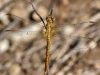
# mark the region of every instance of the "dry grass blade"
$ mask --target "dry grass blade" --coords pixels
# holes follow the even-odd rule
[[[15,1],[11,0],[10,1],[3,5],[1,9],[0,7],[0,13],[2,11],[7,7],[13,2]]]
[[[43,19],[40,15],[36,10],[33,4],[31,3],[33,2],[28,2],[33,6],[31,7],[35,10],[34,11],[38,16],[41,20],[43,24],[45,29],[46,29],[46,25]],[[32,1],[33,0],[31,0],[31,1]]]

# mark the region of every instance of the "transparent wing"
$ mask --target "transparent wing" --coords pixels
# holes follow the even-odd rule
[[[75,26],[79,26],[77,27],[76,28],[77,28],[76,32],[78,30],[79,32],[80,27],[82,29],[83,27],[83,29],[89,26],[89,23],[91,24],[95,22],[82,22],[83,23],[79,23],[79,25],[75,24],[71,24],[57,25],[53,26],[52,31],[52,33],[56,34],[60,32],[67,34],[70,34],[75,30]],[[6,32],[13,33],[22,33],[25,34],[23,33],[27,34],[31,33],[35,33],[38,32],[36,33],[40,32],[40,31],[45,29],[43,26],[42,22],[34,24],[33,24],[28,27],[27,27],[20,29],[16,29],[10,28],[12,29],[7,29],[3,30]]]
[[[53,30],[53,32],[57,32],[55,33],[56,34],[56,33],[62,33],[63,35],[71,35],[71,34],[76,32],[76,33],[79,33],[80,34],[84,32],[85,33],[85,31],[84,30],[86,30],[88,27],[92,26],[95,22],[89,21],[89,22],[82,22],[77,24],[63,24],[63,25],[55,25],[54,28],[52,29]],[[81,31],[81,30],[83,30]],[[83,32],[82,31],[83,31]],[[75,34],[74,34],[75,35]]]
[[[22,28],[18,28],[19,24],[20,26],[20,22],[21,20],[24,24],[24,19],[21,18],[15,15],[9,14],[7,14],[3,12],[1,13],[0,14],[0,19],[3,19],[2,17],[8,18],[9,15],[10,18],[13,17],[13,21],[12,21],[9,23],[5,25],[4,23],[4,25],[0,25],[0,31],[1,33],[8,32],[22,32],[33,31],[37,31],[43,26],[42,22],[38,23],[32,23],[31,25],[27,25],[27,27]],[[4,19],[4,20],[5,20],[6,19]]]
[[[18,25],[18,24],[21,19],[22,18],[20,18],[16,16],[13,16],[16,18],[15,21],[5,27],[0,28],[3,30],[1,30],[0,31],[1,31],[0,34],[1,35],[3,33],[12,34],[13,33],[17,35],[22,35],[20,36],[24,35],[23,36],[27,34],[27,36],[30,35],[34,35],[34,36],[38,34],[40,32],[42,32],[40,31],[45,29],[43,26],[42,22],[36,23],[34,23],[30,25],[27,27],[19,29],[16,29],[16,25]],[[57,25],[55,24],[52,29],[52,34],[57,35],[55,34],[62,33],[65,35],[69,35],[75,31],[75,28],[74,26],[78,26],[79,27],[75,27],[77,28],[76,31],[78,34],[82,28],[83,28],[83,29],[87,27],[87,23],[94,23],[92,22],[81,22],[83,23],[75,24],[71,24]]]

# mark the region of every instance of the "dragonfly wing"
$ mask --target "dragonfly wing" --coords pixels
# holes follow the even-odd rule
[[[8,29],[4,31],[9,34],[11,33],[12,34],[13,33],[15,35],[20,36],[20,35],[24,37],[24,36],[28,35],[26,36],[31,36],[29,35],[34,36],[35,36],[39,33],[40,33],[43,28],[44,27],[40,24],[42,23],[35,23],[37,24],[33,24],[27,27],[20,29],[17,30],[13,29]]]
[[[64,25],[55,26],[52,30],[52,32],[55,32],[52,34],[56,34],[55,35],[60,33],[64,35],[70,35],[73,31],[74,33],[75,28],[71,25],[66,24]]]
[[[69,35],[74,32],[76,31],[77,33],[79,30],[80,29],[84,29],[88,27],[89,26],[90,26],[96,22],[90,22],[92,21],[88,22],[83,22],[76,24],[70,24],[58,25],[59,26],[56,25],[53,30],[55,30],[57,32],[61,32],[65,34],[65,35]]]
[[[9,36],[17,38],[15,37],[17,37],[21,39],[24,38],[24,39],[28,38],[28,39],[34,36],[34,37],[38,36],[36,35],[39,34],[43,28],[41,21],[40,23],[33,24],[27,27],[21,29],[17,29],[15,30],[16,29],[11,29],[7,28],[4,30],[3,31],[4,36],[2,37]]]

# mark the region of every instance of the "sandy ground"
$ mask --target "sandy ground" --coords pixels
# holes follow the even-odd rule
[[[45,52],[46,48],[46,36],[44,30],[43,24],[40,19],[36,14],[33,9],[31,4],[29,2],[33,3],[34,6],[38,13],[41,15],[45,22],[46,22],[46,18],[49,14],[51,9],[53,9],[53,16],[55,19],[54,23],[55,25],[54,29],[52,31],[51,44],[49,68],[49,74],[52,75],[100,75],[100,0],[32,0],[34,1],[28,0],[0,0],[0,75],[44,75]],[[12,31],[5,31],[7,30],[14,30]]]

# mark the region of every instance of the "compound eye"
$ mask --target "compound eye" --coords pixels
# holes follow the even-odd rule
[[[52,17],[52,21],[55,21],[55,19],[56,18]]]
[[[48,20],[48,17],[46,17],[46,20]]]

